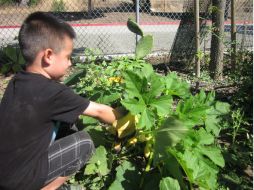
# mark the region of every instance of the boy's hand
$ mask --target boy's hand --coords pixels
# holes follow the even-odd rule
[[[125,137],[135,132],[135,116],[131,115],[130,111],[128,114],[115,121],[112,125],[113,126],[109,128],[109,132],[111,132],[113,134],[117,135],[120,139]]]

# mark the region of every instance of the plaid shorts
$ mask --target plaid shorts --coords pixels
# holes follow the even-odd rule
[[[78,170],[82,168],[89,159],[94,151],[94,146],[93,142],[87,132],[83,131],[80,131],[59,139],[53,142],[49,147],[48,156],[49,164],[48,177],[45,183],[46,184],[52,181],[56,178],[60,176],[69,176],[75,174]]]

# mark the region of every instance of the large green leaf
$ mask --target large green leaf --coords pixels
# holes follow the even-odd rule
[[[136,167],[131,164],[130,162],[126,161],[124,161],[121,165],[116,168],[116,176],[115,180],[110,186],[108,189],[109,190],[128,190],[139,189],[140,177],[141,176]]]
[[[179,154],[177,154],[182,163],[185,168],[184,167],[185,173],[187,170],[189,179],[191,179],[192,183],[196,184],[201,187],[203,187],[207,189],[215,189],[217,182],[217,177],[216,177],[218,170],[212,162],[209,162],[206,158],[198,156],[198,152],[192,150],[186,150],[183,155]]]
[[[197,135],[199,139],[198,144],[203,145],[209,145],[214,143],[214,136],[211,134],[207,132],[206,132],[204,128],[200,128],[197,133]]]
[[[192,118],[196,118],[200,119],[198,118],[203,117],[206,115],[205,111],[210,108],[206,106],[199,106],[201,107],[196,107],[189,110],[188,111],[190,112],[185,112],[185,114],[189,115],[187,116]]]
[[[209,132],[211,132],[216,136],[218,136],[220,131],[219,123],[220,119],[217,119],[219,118],[215,115],[208,115],[205,121],[206,130]]]
[[[200,159],[198,165],[199,163],[199,174],[195,182],[197,184],[200,186],[200,189],[207,189],[216,190],[217,188],[217,181],[218,167],[217,167],[208,159]]]
[[[170,177],[165,177],[167,178],[162,178],[162,180],[160,182],[160,190],[180,190],[180,187],[178,181]]]
[[[199,130],[192,130],[189,134],[185,139],[184,143],[183,143],[185,147],[189,147],[199,155],[207,157],[217,165],[223,167],[225,163],[224,164],[224,160],[219,148],[215,147],[214,143],[215,141],[214,137],[211,133],[207,132],[204,128],[200,128]]]
[[[150,101],[150,105],[156,108],[159,116],[160,114],[161,116],[169,114],[171,109],[171,105],[173,100],[171,96],[169,95],[167,96],[162,96],[158,98],[155,98]]]
[[[86,125],[87,127],[88,125],[88,127],[84,128],[87,130],[89,130],[89,128],[89,125],[94,125],[99,124],[99,121],[96,119],[95,118],[83,115],[80,115],[79,118],[80,119],[82,120],[82,124]]]
[[[161,157],[166,157],[166,149],[169,147],[175,146],[180,140],[182,140],[188,131],[188,128],[185,127],[183,123],[176,119],[172,117],[170,117],[166,119],[161,127],[155,131],[155,145],[154,147],[155,151],[154,156],[155,154],[155,159],[159,159],[159,161]]]
[[[8,47],[3,48],[3,51],[6,56],[10,59],[13,61],[11,62],[15,62],[14,63],[18,61],[17,58],[17,48],[10,46],[6,46]]]
[[[150,78],[149,77],[154,75],[155,74],[153,68],[151,64],[140,64],[141,66],[141,72],[139,74],[144,77],[146,78]]]
[[[136,99],[132,98],[134,99],[125,99],[121,101],[122,105],[134,115],[136,115],[141,113],[145,110],[143,109],[146,109],[146,103],[145,105],[144,101],[140,101]]]
[[[166,94],[171,95],[175,95],[184,98],[189,97],[191,95],[190,92],[190,86],[186,81],[182,81],[177,75],[175,72],[171,72],[166,76],[164,77],[164,81],[166,89]]]
[[[96,150],[94,154],[88,162],[84,173],[87,175],[94,174],[98,173],[99,175],[103,175],[103,176],[108,174],[110,170],[108,169],[107,160],[107,154],[106,150],[103,146],[99,146]]]
[[[175,157],[170,154],[168,154],[166,158],[164,158],[165,167],[163,168],[165,172],[165,175],[169,175],[173,177],[178,180],[178,182],[180,185],[181,189],[186,189],[186,186],[183,179],[184,179],[185,176],[183,174],[182,169],[180,165],[177,161]],[[159,164],[160,162],[158,159],[158,163],[153,162],[155,163],[153,164]]]
[[[105,127],[101,127],[99,124],[98,120],[95,119],[91,117],[86,116],[82,116],[82,119],[87,121],[82,123],[86,125],[86,126],[84,130],[90,135],[93,140],[95,147],[104,146],[108,145],[107,144],[106,134],[107,135],[105,132]]]
[[[136,47],[135,54],[136,58],[139,59],[143,58],[151,52],[153,45],[153,36],[151,35],[145,35],[147,36],[143,36],[139,41]]]
[[[109,95],[104,95],[99,98],[98,101],[100,103],[104,104],[111,105],[111,103],[112,103],[118,99],[119,99],[121,95],[119,94],[121,93],[113,93]]]
[[[160,75],[153,73],[153,75],[152,73],[148,79],[149,85],[149,95],[152,97],[156,97],[160,95],[161,95],[161,94],[165,88],[165,86],[162,80]]]
[[[180,165],[187,176],[188,180],[192,183],[194,182],[193,175],[193,170],[189,168],[186,162],[185,162],[183,153],[173,148],[169,148],[167,151],[170,157],[172,154],[177,161],[179,165]],[[190,159],[197,159],[194,157],[190,157]],[[195,163],[194,161],[193,163]]]
[[[139,27],[137,23],[130,18],[128,18],[127,25],[128,29],[132,32],[138,35],[143,36],[143,32],[141,28]]]
[[[135,73],[136,72],[130,71],[126,71],[124,74],[124,79],[126,86],[125,90],[126,90],[127,93],[133,97],[135,97],[140,98],[141,96],[140,92],[141,92],[143,87],[147,85],[146,83],[145,85],[146,80],[145,80]]]
[[[211,140],[199,140],[203,137],[199,136],[206,133],[202,129],[201,132],[189,132],[184,141],[181,141],[181,146],[176,146],[176,147],[168,149],[169,153],[173,155],[181,166],[191,184],[195,184],[199,186],[200,189],[216,189],[217,185],[217,179],[218,167],[214,163],[214,162],[222,164],[221,157],[218,153],[216,149],[214,152],[214,146],[209,145],[209,146],[201,144],[211,144],[212,138],[205,135],[204,138],[208,137]],[[213,156],[220,156],[219,160],[214,161],[217,158],[212,158],[212,151],[216,154]],[[177,150],[178,147],[181,147],[181,149]],[[205,150],[208,149],[208,152]],[[203,151],[204,148],[204,153]]]
[[[206,110],[210,108],[209,107],[205,105],[195,105],[195,99],[192,98],[185,100],[185,102],[181,101],[180,100],[176,108],[176,113],[178,116],[182,121],[192,123],[192,126],[198,125],[202,125],[204,123],[204,119],[206,115]]]
[[[206,156],[217,165],[221,167],[224,167],[225,166],[225,162],[223,157],[219,148],[215,147],[200,146],[198,147],[200,151],[200,152]]]
[[[161,77],[153,72],[151,66],[144,66],[143,69],[141,67],[141,73],[145,73],[146,70],[150,73],[146,75],[144,74],[138,74],[133,71],[128,71],[124,74],[124,78],[126,87],[126,91],[125,97],[121,102],[132,114],[136,115],[140,115],[140,119],[138,125],[139,128],[144,128],[149,129],[153,126],[155,122],[155,118],[159,116],[163,116],[167,115],[170,111],[172,100],[172,96],[160,96],[163,91],[165,87],[163,82],[161,81]]]
[[[143,108],[145,109],[143,110],[141,116],[139,120],[138,127],[141,128],[149,129],[154,125],[155,121],[155,117],[154,113],[147,108]]]
[[[87,164],[85,170],[84,174],[86,175],[90,175],[98,173],[95,171],[97,170],[97,166],[94,164]]]
[[[230,105],[228,103],[222,102],[216,102],[215,109],[217,110],[222,114],[227,114],[230,110]]]
[[[206,96],[205,92],[201,91],[200,93],[194,96],[191,96],[187,99],[179,101],[177,106],[176,109],[176,113],[180,119],[193,125],[192,126],[192,127],[198,125],[198,126],[203,125],[207,119],[211,114],[215,114],[218,115],[219,111],[213,111],[215,110],[212,104],[214,104],[213,99],[213,95],[212,93]]]

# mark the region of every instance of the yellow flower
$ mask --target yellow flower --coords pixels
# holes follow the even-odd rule
[[[123,81],[124,80],[120,77],[110,77],[109,80],[110,83],[114,83],[112,82],[118,83],[122,83]]]

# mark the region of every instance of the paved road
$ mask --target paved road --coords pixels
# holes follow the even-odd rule
[[[77,35],[75,42],[75,48],[78,49],[83,47],[96,48],[101,49],[104,54],[108,54],[129,53],[133,52],[135,48],[136,38],[134,34],[129,31],[125,25],[120,24],[118,25],[101,25],[95,26],[97,25],[89,26],[73,26]],[[142,26],[143,30],[144,30],[145,34],[152,34],[154,37],[154,44],[156,48],[164,51],[169,50],[170,45],[173,41],[178,27],[178,25],[161,25],[153,26],[155,25]],[[0,28],[0,46],[12,43],[16,43],[15,37],[17,37],[19,29],[18,27],[6,27],[4,28]]]
[[[75,46],[76,52],[83,51],[84,47],[95,48],[99,48],[103,54],[117,54],[130,53],[134,52],[135,46],[135,40],[136,38],[134,34],[130,32],[124,24],[102,24],[96,25],[73,25],[74,28],[77,34],[77,38],[75,41]],[[179,28],[179,22],[173,22],[171,23],[164,23],[153,25],[143,25],[141,26],[145,34],[152,34],[154,37],[154,50],[156,51],[169,52],[175,39],[177,33]],[[18,41],[13,39],[18,35],[19,27],[0,27],[0,47],[7,44],[16,42]],[[250,38],[249,46],[252,47],[253,25],[249,25],[244,29],[244,25],[237,25],[238,34],[238,40],[243,39],[243,35],[246,38]],[[225,25],[226,38],[230,40],[230,25]],[[188,37],[188,31],[186,34],[186,38]],[[182,39],[183,42],[187,39]]]
[[[126,26],[119,25],[117,26],[104,26],[82,27],[74,27],[78,37],[76,41],[76,48],[84,47],[96,48],[100,48],[103,52],[105,54],[131,53],[135,50],[136,38],[134,34],[129,31]],[[158,26],[150,25],[148,26],[141,26],[145,34],[152,34],[154,37],[154,45],[157,49],[166,51],[170,49],[170,44],[172,44],[178,27],[178,25],[160,25]]]

